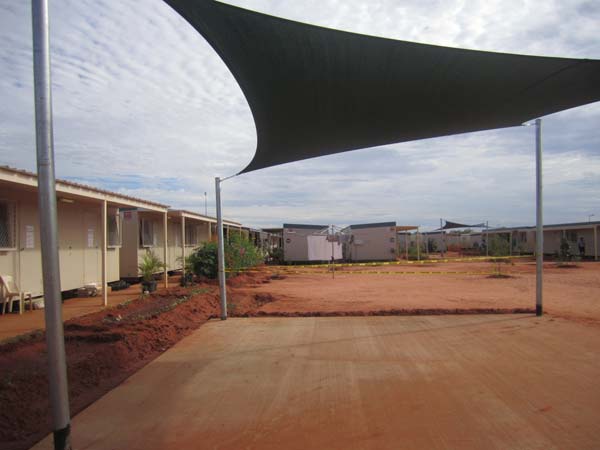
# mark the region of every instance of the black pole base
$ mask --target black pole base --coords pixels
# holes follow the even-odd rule
[[[54,440],[54,450],[72,450],[71,444],[70,433],[70,424],[64,428],[60,430],[55,430],[53,434]]]
[[[542,305],[536,305],[536,316],[542,316],[542,314],[543,316]]]

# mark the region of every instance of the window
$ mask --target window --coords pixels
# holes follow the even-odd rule
[[[566,231],[566,239],[570,242],[577,242],[578,238],[578,235],[576,231]]]
[[[108,247],[116,247],[121,246],[120,221],[119,215],[114,214],[107,216],[107,221],[108,241],[107,243]]]
[[[151,247],[155,245],[154,221],[147,219],[140,219],[140,247]]]
[[[519,232],[519,238],[520,242],[526,243],[527,241],[527,233],[525,232]]]
[[[193,246],[198,244],[199,238],[198,226],[196,225],[186,225],[185,231],[186,235],[185,239],[186,245]]]
[[[16,206],[14,203],[0,200],[0,249],[12,249],[16,248]]]

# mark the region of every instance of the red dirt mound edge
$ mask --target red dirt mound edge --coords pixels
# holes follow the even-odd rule
[[[123,305],[67,321],[64,326],[71,415],[75,415],[208,320],[219,313],[219,301],[214,287],[205,285],[188,288],[173,288],[162,294],[148,296]],[[28,449],[51,431],[49,411],[45,333],[36,332],[0,345],[0,450]]]

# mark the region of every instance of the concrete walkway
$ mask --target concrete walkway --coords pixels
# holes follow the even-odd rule
[[[73,446],[78,449],[518,449],[597,449],[600,442],[600,329],[567,321],[519,315],[502,316],[354,317],[230,319],[224,322],[212,320],[78,415],[73,422]],[[33,448],[52,449],[50,437]]]

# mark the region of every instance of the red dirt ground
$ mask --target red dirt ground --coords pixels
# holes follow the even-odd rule
[[[531,311],[535,301],[535,265],[531,261],[501,265],[501,272],[512,277],[504,279],[488,278],[496,265],[484,262],[362,267],[345,267],[337,271],[334,278],[322,268],[292,268],[300,273],[290,273],[290,269],[263,268],[228,280],[229,314],[235,316],[273,315],[282,316],[378,315],[499,313]],[[71,406],[73,416],[190,333],[219,312],[216,283],[203,283],[190,288],[171,288],[166,293],[154,295],[65,322],[65,332]],[[0,343],[0,450],[26,449],[50,432],[47,396],[45,338],[42,331]],[[586,263],[572,269],[557,268],[554,263],[547,263],[545,273],[545,309],[551,315],[600,326],[600,263]],[[427,274],[423,272],[475,272],[479,274]],[[353,273],[366,271],[391,273]]]
[[[219,312],[218,290],[215,283],[196,285],[190,288],[170,288],[166,293],[149,296],[81,317],[71,319],[65,322],[65,333],[71,414],[73,416],[137,371]],[[0,345],[0,448],[6,450],[27,449],[51,431],[49,414],[45,334],[40,331],[3,341]],[[254,284],[260,282],[264,275],[245,275],[229,281],[234,285],[242,285],[252,279]],[[251,298],[242,307],[249,310],[258,306]]]
[[[245,303],[257,296],[268,295],[277,300],[267,303],[248,315],[300,316],[313,315],[382,315],[394,311],[398,314],[416,312],[424,313],[463,312],[475,312],[529,310],[535,307],[535,262],[518,260],[513,264],[500,264],[500,271],[511,278],[492,278],[488,275],[496,270],[496,264],[487,262],[455,262],[439,264],[431,263],[423,265],[395,265],[344,267],[336,271],[335,278],[323,268],[268,269],[282,280],[268,284],[249,284],[244,287],[229,289],[229,303],[234,306],[234,315],[244,315],[241,308],[236,308],[237,303]],[[554,262],[544,264],[544,310],[553,316],[600,325],[600,262],[584,262],[573,268],[559,268]],[[449,273],[447,272],[469,272],[477,275]],[[425,274],[425,272],[446,272],[439,274]],[[415,272],[410,274],[403,274],[399,272]]]

